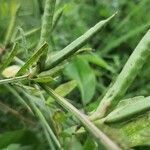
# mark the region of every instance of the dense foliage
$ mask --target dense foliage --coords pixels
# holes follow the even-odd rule
[[[97,0],[10,0],[0,0],[0,149],[5,150],[35,150],[58,149],[73,150],[124,149],[150,149],[150,78],[150,21],[150,0],[133,0],[129,1],[123,0],[107,0],[103,1]]]

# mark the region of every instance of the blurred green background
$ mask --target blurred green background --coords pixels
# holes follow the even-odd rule
[[[91,49],[93,50],[87,53],[82,53],[70,59],[70,61],[66,66],[62,74],[58,79],[57,85],[64,83],[72,79],[77,80],[77,86],[67,97],[71,99],[73,104],[85,111],[91,111],[97,107],[99,101],[104,94],[111,82],[113,82],[125,63],[129,56],[135,48],[137,44],[149,28],[150,26],[150,0],[71,0],[57,0],[56,13],[63,9],[63,13],[53,34],[50,43],[51,46],[49,51],[58,51],[74,40],[99,21],[111,16],[113,13],[118,12],[117,16],[99,33],[82,48],[85,49]],[[8,50],[11,46],[11,42],[16,38],[21,35],[20,27],[23,31],[25,33],[38,29],[32,35],[26,38],[25,43],[21,39],[20,42],[21,48],[18,55],[25,60],[32,52],[39,40],[40,36],[41,17],[43,13],[44,5],[44,0],[0,0],[0,62],[4,61],[1,53],[7,32],[13,16],[16,20],[12,33],[10,45],[8,45]],[[2,139],[6,144],[13,140],[20,141],[15,145],[10,145],[16,149],[46,149],[47,147],[45,140],[41,136],[40,128],[38,125],[31,131],[32,127],[24,124],[11,114],[2,111],[0,114],[0,133],[13,132],[12,134],[0,136],[0,150],[2,146]],[[141,95],[148,96],[150,92],[150,80],[149,76],[150,72],[150,60],[144,66],[140,73],[126,94],[125,98]],[[27,117],[28,116],[20,104],[18,104],[15,97],[11,95],[11,93],[2,86],[0,86],[0,101],[2,101],[22,114]],[[69,150],[82,149],[88,149],[85,141],[81,140],[81,144],[74,136],[72,139],[66,142]],[[26,146],[19,147],[22,145],[29,145],[30,143],[34,147]],[[16,7],[19,7],[18,11],[16,13]],[[93,145],[92,141],[89,147]],[[4,136],[10,137],[5,139]],[[24,51],[28,48],[28,52]],[[75,147],[70,145],[77,145]],[[87,142],[89,139],[87,136]],[[38,143],[34,141],[40,141]]]

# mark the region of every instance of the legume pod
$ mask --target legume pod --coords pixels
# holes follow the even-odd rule
[[[131,117],[135,117],[147,111],[150,111],[150,96],[149,96],[145,98],[141,97],[141,100],[139,96],[137,100],[134,99],[133,102],[126,103],[126,104],[122,106],[122,104],[120,107],[113,111],[105,117],[104,122],[108,123],[112,123],[122,121],[128,121],[126,120],[133,118]]]

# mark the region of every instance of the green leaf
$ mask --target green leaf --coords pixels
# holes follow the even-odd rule
[[[28,69],[29,69],[30,66],[37,61],[40,56],[42,55],[45,50],[47,50],[48,45],[49,44],[45,43],[36,51],[35,52],[25,63],[17,73],[16,76],[21,75],[19,74],[23,73]]]
[[[71,78],[72,79],[76,80],[77,82],[81,93],[82,99],[83,104],[86,105],[88,103],[89,103],[93,96],[95,91],[96,84],[96,80],[95,75],[93,71],[89,65],[88,62],[81,58],[77,57],[75,58],[74,58],[72,62],[66,67],[65,74]]]
[[[45,70],[51,69],[53,67],[57,65],[66,59],[73,54],[78,50],[90,39],[104,27],[115,15],[115,14],[105,20],[98,22],[95,26],[91,28],[86,32],[78,38],[63,49],[54,55],[46,64],[47,64]]]
[[[58,86],[55,90],[55,92],[59,94],[60,96],[64,97],[70,93],[77,85],[77,82],[74,80],[67,82]],[[47,101],[47,103],[49,103],[53,101],[54,101],[52,97],[49,97]]]
[[[75,80],[71,80],[73,81],[70,81],[66,83],[62,84],[55,89],[55,92],[59,94],[59,95],[63,97],[69,94],[77,85],[76,81]]]
[[[55,77],[60,74],[60,71],[61,73],[64,68],[64,65],[62,64],[63,65],[59,65],[47,71],[44,71],[37,75],[39,77],[46,76],[50,76]]]
[[[68,143],[70,146],[70,148],[68,149],[73,150],[84,150],[82,149],[82,145],[79,140],[79,138],[78,140],[75,136],[71,136],[73,137],[71,138],[70,143]],[[67,145],[67,144],[66,143],[66,145]],[[67,150],[67,147],[66,148]]]
[[[83,150],[96,150],[96,146],[95,145],[94,140],[89,137],[87,137],[85,144],[84,142]]]
[[[50,76],[42,76],[40,77],[39,77],[31,79],[32,80],[39,83],[46,83],[51,82],[56,80]]]
[[[110,71],[112,71],[112,69],[110,65],[103,59],[97,55],[93,53],[88,54],[80,55],[80,58],[81,56],[84,60],[85,59],[91,63],[95,64],[106,69]]]
[[[108,115],[104,119],[106,123],[112,123],[122,121],[127,121],[127,119],[132,119],[132,117],[135,117],[139,115],[144,113],[145,112],[150,110],[150,96],[145,98],[141,97],[142,98],[138,97],[139,98],[135,99],[134,100],[124,104],[123,106],[123,104],[119,107],[113,111]]]

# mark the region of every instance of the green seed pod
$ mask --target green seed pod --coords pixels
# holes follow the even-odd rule
[[[127,121],[127,119],[132,119],[130,118],[135,117],[145,112],[150,110],[150,96],[148,97],[139,99],[139,98],[136,100],[131,101],[133,100],[130,101],[130,102],[123,106],[121,106],[112,112],[107,116],[103,119],[105,120],[104,122],[108,123],[112,123],[122,121]]]

